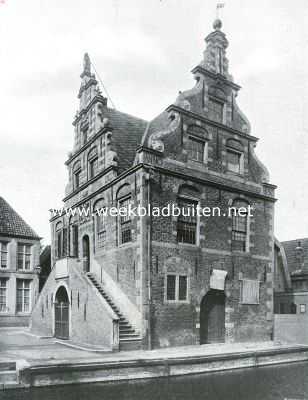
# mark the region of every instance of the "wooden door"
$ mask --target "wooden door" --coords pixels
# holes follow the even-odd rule
[[[225,341],[225,295],[223,291],[217,290],[211,290],[203,297],[200,308],[200,344],[209,343],[219,343]]]
[[[55,320],[55,337],[62,339],[69,339],[69,301],[66,289],[62,285],[58,290],[56,294],[56,300],[54,304]]]

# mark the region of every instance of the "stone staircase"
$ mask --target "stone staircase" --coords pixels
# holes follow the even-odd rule
[[[94,273],[88,272],[86,275],[91,282],[97,289],[115,313],[119,318],[119,334],[120,350],[135,350],[141,348],[141,340],[140,336],[133,327],[115,303],[111,296],[107,292],[103,284],[99,282],[99,281]]]

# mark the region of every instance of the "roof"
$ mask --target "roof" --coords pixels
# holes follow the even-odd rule
[[[299,239],[281,242],[284,248],[287,260],[289,270],[291,275],[295,275],[301,272],[304,268],[307,273],[308,269],[308,238]],[[303,250],[298,250],[300,246]]]
[[[132,166],[135,158],[137,146],[141,144],[142,137],[147,125],[147,121],[121,112],[117,110],[109,108],[104,108],[104,117],[108,117],[112,129],[112,143],[118,156],[118,163],[119,171],[122,172],[126,169]]]
[[[0,234],[3,235],[17,237],[22,237],[32,239],[41,239],[38,235],[21,217],[1,196],[0,198]]]

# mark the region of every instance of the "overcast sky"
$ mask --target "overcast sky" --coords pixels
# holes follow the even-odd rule
[[[190,88],[194,83],[190,71],[201,59],[205,45],[203,39],[212,29],[216,4],[213,0],[6,0],[0,7],[0,193],[45,240],[49,242],[49,208],[61,206],[67,175],[64,163],[73,144],[73,128],[71,124],[78,104],[77,99],[83,54],[88,52],[118,109],[149,120],[175,100],[178,91]],[[229,39],[228,57],[235,82],[242,86],[238,99],[240,106],[252,123],[252,135],[260,138],[256,152],[269,169],[272,183],[278,185],[276,211],[275,232],[280,241],[308,236],[308,0],[226,0],[222,14],[223,30]]]

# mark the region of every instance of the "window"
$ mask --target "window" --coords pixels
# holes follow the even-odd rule
[[[279,312],[280,314],[284,314],[288,313],[286,311],[285,303],[280,303],[279,308]]]
[[[291,303],[290,308],[290,313],[293,314],[297,314],[297,305],[295,303]]]
[[[203,163],[206,162],[206,153],[207,143],[204,141],[191,137],[190,136],[188,143],[188,155],[189,159]]]
[[[87,143],[88,139],[88,129],[86,128],[84,128],[82,132],[82,145],[85,145]]]
[[[247,235],[248,227],[248,203],[241,201],[235,201],[232,207],[234,207],[233,211],[232,220],[232,250],[245,252],[248,251],[248,233]]]
[[[0,242],[0,268],[7,268],[7,257],[8,253],[7,248],[7,242]]]
[[[217,122],[222,123],[223,121],[223,115],[224,105],[222,102],[212,99],[210,99],[208,103],[209,114],[210,118],[211,119]]]
[[[244,304],[259,304],[259,300],[260,282],[256,280],[251,280],[245,279],[241,281],[241,303]]]
[[[80,170],[75,172],[74,173],[74,183],[73,181],[74,189],[75,189],[79,188],[80,184],[80,178],[81,172]]]
[[[168,274],[167,276],[166,274],[166,290],[165,297],[167,302],[187,302],[188,300],[188,277],[185,275]]]
[[[96,202],[94,207],[94,211],[96,214],[96,224],[97,242],[97,246],[100,247],[104,247],[106,240],[106,217],[104,214],[105,207],[104,206],[104,201],[105,200],[101,199]]]
[[[123,214],[120,218],[119,235],[119,240],[120,244],[123,244],[131,241],[132,240],[131,229],[131,218],[129,214],[123,212]],[[126,210],[128,211],[129,206],[131,203],[131,196],[126,198],[119,201],[119,209]]]
[[[22,280],[18,279],[17,282],[17,299],[16,308],[17,312],[23,312],[27,313],[30,312],[30,285],[31,281],[29,280]]]
[[[227,169],[232,172],[235,173],[239,174],[242,173],[242,154],[243,153],[228,149],[227,152]]]
[[[73,218],[73,215],[70,219],[69,224],[69,255],[73,257],[78,257],[78,219],[75,215]]]
[[[6,312],[8,311],[7,306],[7,279],[0,278],[0,312]]]
[[[306,313],[306,304],[300,304],[300,313]]]
[[[30,270],[31,262],[31,245],[29,244],[24,244],[18,243],[17,248],[17,266],[18,270]]]
[[[88,175],[89,179],[91,179],[97,174],[98,168],[98,159],[97,152],[96,148],[95,148],[91,150],[88,155]]]
[[[55,244],[56,258],[60,258],[65,257],[68,255],[68,244],[69,240],[68,235],[68,230],[65,226],[64,228],[62,222],[59,221],[56,225],[55,230]]]
[[[78,161],[74,164],[73,171],[73,188],[74,190],[80,187],[81,168],[81,165],[79,161]]]
[[[177,221],[177,241],[182,243],[197,244],[197,223],[196,206],[198,205],[198,201],[188,199],[184,198],[178,198],[178,205],[181,211]]]
[[[89,179],[93,178],[97,173],[98,167],[98,158],[96,158],[89,161]]]

